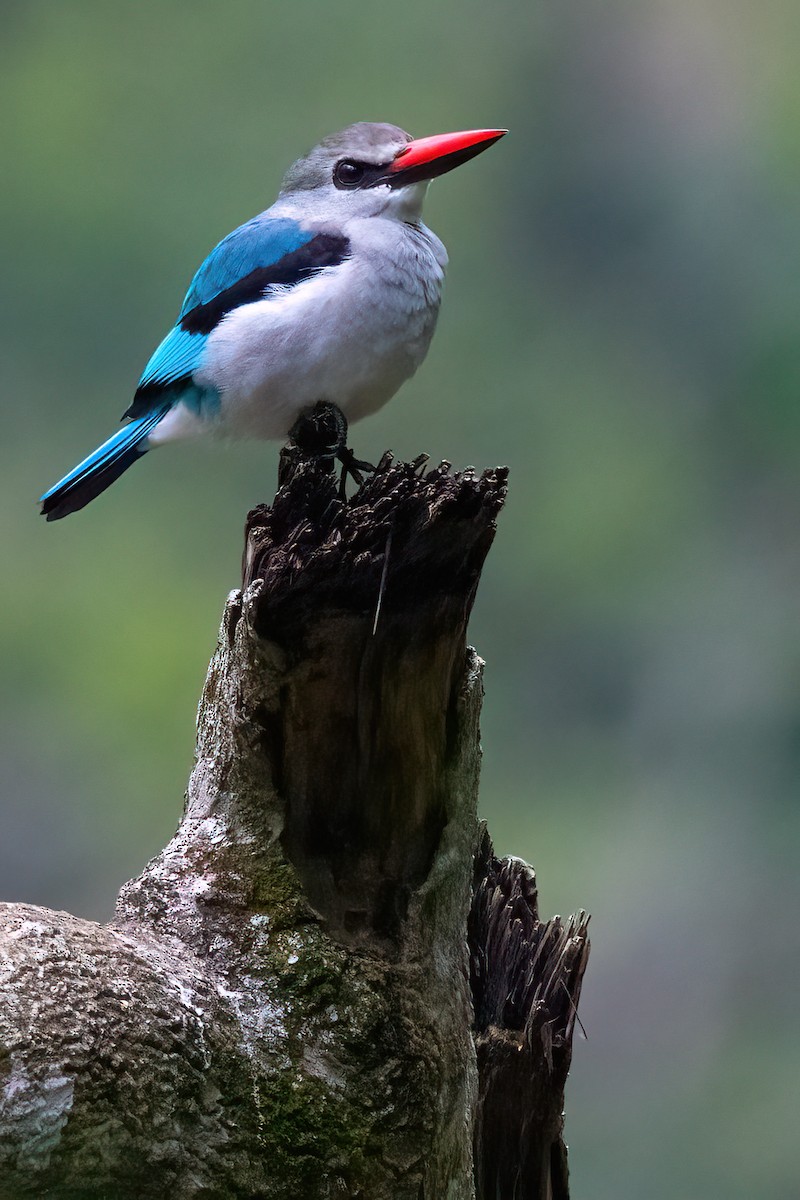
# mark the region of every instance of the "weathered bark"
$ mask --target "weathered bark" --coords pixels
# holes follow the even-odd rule
[[[199,710],[197,754],[181,823],[171,843],[120,893],[115,920],[108,927],[26,905],[0,905],[0,1197],[104,1197],[362,1197],[366,1200],[465,1200],[473,1196],[473,1128],[479,1196],[566,1197],[560,1117],[574,1009],[586,955],[585,927],[539,926],[525,867],[496,862],[485,840],[476,859],[481,663],[465,643],[466,622],[505,490],[504,472],[450,474],[446,464],[424,476],[420,464],[395,464],[388,456],[350,503],[339,503],[331,477],[307,464],[292,464],[272,508],[257,509],[248,520],[243,591],[230,596]],[[477,1057],[472,1035],[469,957],[477,1012]],[[465,936],[471,890],[470,954]]]

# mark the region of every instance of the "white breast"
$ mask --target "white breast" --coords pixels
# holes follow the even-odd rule
[[[444,246],[423,226],[410,226],[394,221],[371,218],[350,222],[346,230],[351,242],[351,258],[300,284],[230,313],[209,337],[203,369],[196,376],[198,383],[211,385],[221,393],[219,431],[240,436],[283,439],[299,413],[321,399],[336,403],[352,422],[381,407],[414,372],[426,354],[436,323],[446,260]]]

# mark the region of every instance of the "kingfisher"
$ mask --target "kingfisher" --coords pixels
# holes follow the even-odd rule
[[[480,154],[508,131],[501,129],[468,130],[414,139],[397,125],[360,121],[324,139],[286,172],[277,200],[270,208],[233,231],[212,250],[192,279],[176,323],[146,363],[123,426],[41,497],[42,513],[51,522],[85,507],[150,450],[166,443],[204,434],[286,440],[306,415],[323,408],[338,414],[335,455],[347,464],[347,426],[383,406],[424,361],[436,324],[448,255],[442,242],[420,219],[428,182]]]

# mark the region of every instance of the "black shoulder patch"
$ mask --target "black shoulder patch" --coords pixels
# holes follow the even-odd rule
[[[223,290],[205,304],[199,305],[184,315],[179,326],[188,333],[209,334],[227,313],[241,306],[261,299],[271,286],[293,286],[329,267],[338,265],[348,257],[350,248],[349,240],[345,236],[329,233],[320,233],[300,248],[287,254],[269,266],[256,268],[233,285]]]

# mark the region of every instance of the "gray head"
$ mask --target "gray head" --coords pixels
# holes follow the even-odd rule
[[[306,155],[298,159],[287,171],[282,184],[281,194],[324,187],[334,181],[334,170],[339,163],[350,161],[362,163],[366,166],[387,169],[399,151],[411,141],[411,136],[399,127],[385,123],[358,122],[326,137]]]
[[[419,216],[428,182],[477,154],[501,137],[505,131],[485,130],[443,135],[415,140],[399,127],[384,123],[357,122],[325,138],[305,156],[297,160],[285,174],[278,202],[304,210],[321,209],[345,217],[390,215],[402,220],[414,219]]]

